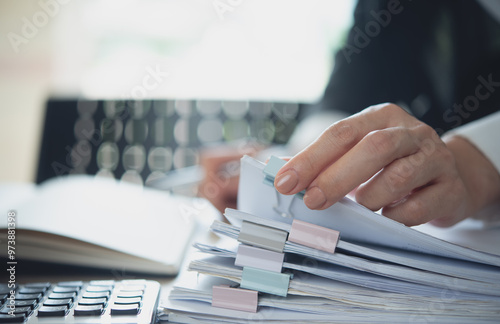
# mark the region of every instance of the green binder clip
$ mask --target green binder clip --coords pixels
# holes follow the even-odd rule
[[[290,280],[290,274],[280,273],[258,269],[251,267],[244,267],[243,270],[240,287],[245,289],[256,290],[262,292],[285,297],[287,296],[288,289]]]

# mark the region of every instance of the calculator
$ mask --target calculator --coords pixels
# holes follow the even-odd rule
[[[160,284],[156,281],[140,279],[132,280],[101,280],[87,281],[41,282],[18,285],[13,291],[5,284],[0,285],[0,323],[24,323],[31,324],[35,323],[56,324],[69,323],[73,324],[130,323],[145,324],[155,323],[160,292]]]

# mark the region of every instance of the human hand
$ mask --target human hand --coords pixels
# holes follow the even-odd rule
[[[257,144],[250,143],[239,146],[222,146],[214,148],[209,148],[202,151],[200,155],[200,164],[204,171],[205,175],[198,188],[198,194],[211,202],[222,214],[226,208],[236,208],[239,179],[240,160],[243,155],[254,155],[261,149]]]
[[[457,135],[442,140],[432,128],[416,119],[394,104],[380,104],[366,109],[359,113],[332,125],[314,142],[294,157],[280,169],[275,179],[275,186],[281,194],[295,194],[305,189],[304,203],[311,209],[326,209],[351,191],[357,202],[374,211],[381,210],[383,215],[409,226],[421,224],[430,221],[439,226],[450,226],[469,216],[500,197],[500,176],[489,160],[470,143]]]

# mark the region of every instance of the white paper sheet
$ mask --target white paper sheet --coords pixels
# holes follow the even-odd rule
[[[493,254],[483,252],[450,243],[411,228],[371,211],[347,198],[343,199],[326,210],[317,211],[308,209],[300,198],[296,196],[285,196],[280,194],[271,186],[264,183],[264,164],[248,156],[244,156],[241,160],[241,171],[238,195],[238,209],[251,214],[288,223],[292,221],[292,217],[282,217],[285,211],[298,219],[341,231],[341,238],[347,241],[356,241],[393,247],[395,248],[473,261],[500,266],[500,243],[495,249]]]

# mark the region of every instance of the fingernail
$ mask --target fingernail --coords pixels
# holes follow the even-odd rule
[[[304,202],[308,208],[312,209],[316,209],[322,206],[323,206],[326,201],[326,198],[322,190],[318,187],[314,187],[312,188],[307,190],[306,193],[303,198]]]
[[[298,176],[295,170],[289,170],[278,176],[275,180],[275,185],[279,192],[285,194],[289,192],[294,189],[298,182]]]

